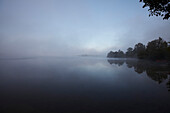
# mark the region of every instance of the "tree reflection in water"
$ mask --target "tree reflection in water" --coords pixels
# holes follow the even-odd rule
[[[115,64],[119,66],[123,65],[125,61],[123,60],[109,60],[107,61],[111,64]]]
[[[130,68],[134,68],[134,71],[138,73],[139,74],[144,73],[142,72],[146,72],[147,76],[153,80],[160,84],[161,83],[165,80],[168,79],[168,82],[166,84],[169,92],[170,90],[170,78],[167,77],[170,75],[170,66],[168,62],[153,62],[151,61],[131,59],[130,61],[130,59],[122,60],[114,60],[110,59],[107,61],[111,64],[115,64],[119,66],[121,66],[126,62],[127,67]]]

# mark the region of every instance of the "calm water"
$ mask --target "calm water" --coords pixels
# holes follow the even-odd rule
[[[43,57],[41,58],[29,58],[7,59],[0,59],[0,103],[1,109],[0,113],[73,113],[77,112],[82,113],[169,113],[170,111],[170,89],[170,67],[164,64],[159,64],[159,65],[149,62],[134,60],[95,58],[80,57],[68,58]]]

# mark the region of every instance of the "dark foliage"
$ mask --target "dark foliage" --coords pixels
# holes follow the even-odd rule
[[[152,15],[158,16],[162,16],[164,20],[165,19],[169,19],[170,15],[170,0],[141,0],[139,1],[144,3],[143,8],[148,7],[149,7],[148,11],[150,12],[149,16],[154,16]]]
[[[145,58],[146,56],[146,51],[145,53],[146,48],[145,50],[145,45],[141,44],[143,43],[140,43],[136,44],[134,48],[134,52],[135,56],[136,56],[141,59]]]
[[[134,48],[134,49],[130,47],[127,50],[126,54],[122,53],[124,52],[119,50],[118,52],[116,51],[117,52],[112,52],[108,53],[107,57],[131,57],[129,58],[135,57],[140,59],[144,59],[159,60],[168,60],[169,62],[170,58],[170,47],[167,42],[163,40],[163,39],[159,37],[159,38],[150,42],[149,41],[146,47],[144,44],[140,43],[136,44]]]
[[[123,51],[119,50],[120,51],[114,51],[116,52],[110,51],[107,56],[107,57],[112,58],[112,57],[119,58],[124,57],[125,56]]]
[[[156,60],[157,59],[161,59],[159,60],[164,59],[165,59],[166,55],[167,42],[163,40],[163,39],[159,37],[159,39],[155,40],[152,41],[147,44],[147,50],[146,48],[147,57],[150,59]]]
[[[126,57],[134,57],[134,55],[133,48],[129,47],[127,50],[126,55]]]

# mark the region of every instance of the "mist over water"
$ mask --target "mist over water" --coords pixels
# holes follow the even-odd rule
[[[31,58],[23,59],[25,58],[11,59],[0,59],[0,86],[1,92],[0,97],[2,109],[1,108],[2,113],[10,113],[8,112],[17,113],[22,112],[49,113],[54,113],[58,112],[63,113],[67,112],[100,113],[110,112],[123,113],[121,112],[130,113],[152,113],[150,112],[158,113],[169,112],[170,110],[169,105],[170,107],[170,93],[168,87],[170,71],[169,72],[170,67],[167,65],[159,65],[148,62],[141,61],[132,59],[111,59],[96,57],[78,57],[41,57]]]
[[[117,51],[119,48],[125,52],[128,47],[134,47],[135,44],[140,42],[146,45],[148,41],[162,37],[164,40],[169,41],[170,32],[169,31],[170,27],[169,22],[170,21],[164,20],[160,17],[148,17],[148,13],[147,9],[142,9],[142,3],[139,3],[139,0],[131,0],[127,1],[119,0],[75,0],[12,0],[0,0],[0,15],[1,13],[0,22],[0,57],[13,57],[44,56],[65,56],[86,54],[99,55],[106,55],[110,51]]]
[[[161,14],[159,10],[169,15],[169,5],[167,0],[156,0],[156,2],[149,0],[58,0],[0,0],[0,113],[170,113],[170,42],[170,25],[169,20],[165,20],[160,16],[153,16],[147,17],[154,12],[148,12],[149,4],[156,14]],[[155,60],[155,62],[135,59],[136,58]],[[152,5],[157,6],[155,10]],[[120,58],[112,58],[114,57],[122,57]],[[167,12],[161,9],[167,10]]]

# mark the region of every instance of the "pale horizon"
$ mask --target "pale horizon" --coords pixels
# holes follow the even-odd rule
[[[113,51],[122,50],[125,52],[128,47],[133,47],[136,43],[140,42],[146,45],[148,41],[154,40],[161,36],[165,41],[170,41],[170,34],[169,30],[170,28],[169,24],[170,24],[169,20],[164,20],[160,17],[149,17],[148,14],[147,8],[143,9],[142,6],[143,4],[138,1],[140,0],[130,0],[125,2],[121,0],[99,0],[101,1],[95,0],[63,0],[28,0],[30,1],[22,0],[1,0],[0,3],[0,44],[0,57],[37,56],[72,56],[85,54],[94,55],[100,55],[105,56],[109,51]]]

